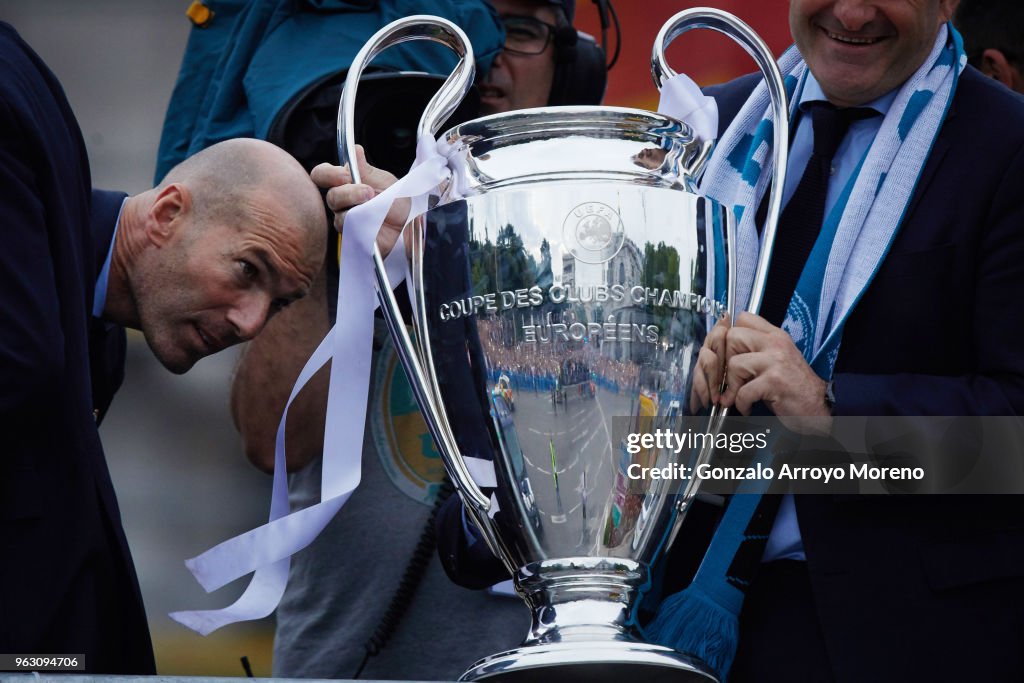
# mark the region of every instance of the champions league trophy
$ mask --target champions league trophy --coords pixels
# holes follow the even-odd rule
[[[576,680],[715,681],[713,674],[693,657],[642,641],[634,622],[639,593],[649,585],[649,566],[669,544],[696,492],[696,483],[640,477],[642,469],[693,460],[694,454],[628,447],[625,433],[678,427],[688,414],[692,374],[704,338],[719,318],[735,310],[735,220],[732,211],[696,191],[696,182],[713,147],[682,121],[648,111],[611,107],[548,107],[488,116],[457,125],[439,138],[452,176],[431,195],[432,207],[411,220],[404,231],[416,341],[410,340],[379,252],[374,253],[380,299],[406,372],[448,471],[479,534],[513,574],[516,590],[532,610],[532,626],[521,647],[484,658],[463,675],[463,680]],[[352,125],[357,83],[364,66],[383,49],[408,40],[427,39],[449,46],[462,60],[423,113],[418,133],[432,136],[470,89],[474,59],[467,39],[455,25],[435,17],[417,16],[395,21],[372,37],[351,66],[339,113],[339,147],[345,160],[355,159]],[[786,107],[781,77],[768,49],[750,28],[724,11],[701,9],[680,12],[664,26],[654,45],[652,71],[658,86],[674,75],[663,57],[667,44],[691,28],[709,28],[731,36],[753,56],[765,74],[777,116],[775,182],[753,292],[758,301],[778,217],[778,181],[785,163]],[[715,430],[715,414],[703,421]]]

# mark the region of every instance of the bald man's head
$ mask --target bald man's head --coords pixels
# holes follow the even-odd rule
[[[275,198],[300,223],[321,234],[324,212],[319,192],[297,160],[282,149],[266,141],[248,138],[240,138],[220,142],[193,155],[172,168],[158,186],[158,190],[172,183],[182,183],[192,193],[194,208],[203,228],[211,222],[229,221],[239,217],[238,197],[248,197],[254,194]]]
[[[130,243],[124,250],[130,254],[127,280],[136,320],[154,353],[170,371],[185,372],[201,357],[255,336],[274,313],[307,293],[322,265],[326,247],[323,204],[319,192],[297,160],[271,143],[252,139],[236,139],[215,144],[175,166],[146,198],[141,245],[134,252]]]

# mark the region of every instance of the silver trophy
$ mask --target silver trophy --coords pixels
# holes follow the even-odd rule
[[[687,123],[648,111],[611,107],[550,107],[492,115],[455,126],[439,138],[453,176],[431,197],[432,208],[412,219],[405,230],[415,341],[406,330],[379,252],[375,253],[379,297],[406,372],[447,469],[480,536],[511,571],[516,590],[532,611],[532,626],[520,647],[479,660],[461,680],[534,681],[540,674],[561,680],[716,680],[694,657],[642,641],[636,626],[637,598],[649,583],[649,567],[671,541],[697,491],[695,483],[638,476],[644,468],[709,458],[711,453],[630,447],[625,434],[679,426],[690,413],[691,376],[704,338],[719,318],[735,310],[734,216],[730,210],[696,191],[696,182],[712,150],[712,141],[697,139]],[[433,135],[466,94],[473,80],[473,55],[461,29],[438,17],[414,16],[392,23],[373,36],[351,65],[339,112],[339,148],[344,160],[356,158],[352,130],[357,83],[364,67],[378,52],[401,42],[423,38],[446,45],[460,57],[459,65],[427,106],[418,133]],[[674,74],[665,62],[664,48],[692,27],[710,28],[731,36],[755,58],[765,75],[777,115],[775,174],[753,298],[759,300],[776,224],[788,126],[781,76],[767,47],[744,23],[719,10],[681,11],[664,26],[653,48],[652,72],[658,86]],[[714,430],[719,413],[703,419]]]

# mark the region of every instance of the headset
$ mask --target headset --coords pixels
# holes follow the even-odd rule
[[[548,102],[549,106],[572,105],[599,105],[603,99],[607,84],[607,73],[617,61],[621,48],[621,29],[617,15],[610,0],[593,0],[600,17],[602,37],[599,45],[594,37],[573,28],[567,21],[558,27],[555,33],[556,67]],[[616,36],[615,50],[611,60],[607,61],[608,32],[610,24],[614,25]]]
[[[375,73],[371,70],[363,75],[355,110],[355,138],[364,145],[369,163],[400,176],[407,172],[415,155],[415,132],[421,111],[444,80],[442,76],[384,70]],[[599,14],[601,25],[601,41],[571,26],[563,8],[554,36],[555,70],[548,105],[598,105],[604,97],[607,81],[607,73],[617,61],[621,47],[621,30],[617,16],[610,0],[593,0]],[[290,151],[308,170],[317,163],[335,158],[337,104],[347,71],[340,70],[308,85],[282,108],[272,122],[267,139]],[[478,116],[479,96],[473,88],[441,130]],[[608,30],[611,25],[616,29],[616,44],[611,60],[607,61]]]

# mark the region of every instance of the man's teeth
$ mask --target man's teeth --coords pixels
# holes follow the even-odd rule
[[[871,44],[878,42],[879,38],[858,38],[843,36],[826,30],[827,35],[831,38],[838,41],[853,44]]]

